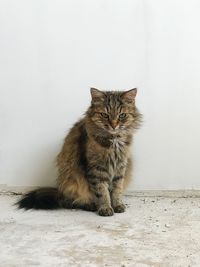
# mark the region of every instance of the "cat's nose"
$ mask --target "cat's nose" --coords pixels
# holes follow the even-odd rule
[[[116,129],[116,128],[118,124],[118,122],[116,121],[111,121],[110,123],[112,128],[115,129]]]

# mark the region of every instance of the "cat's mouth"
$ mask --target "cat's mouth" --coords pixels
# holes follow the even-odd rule
[[[105,125],[104,125],[103,129],[110,134],[115,134],[113,135],[121,133],[122,132],[126,129],[126,127],[122,125],[117,125],[116,128],[111,127],[111,126],[107,124]]]
[[[107,131],[111,134],[117,134],[123,130],[121,129],[119,127],[115,129],[111,128],[107,129]]]
[[[108,132],[111,134],[115,134],[119,132],[116,130],[109,130]]]

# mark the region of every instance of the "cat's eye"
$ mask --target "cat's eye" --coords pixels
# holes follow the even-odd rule
[[[126,118],[127,114],[125,113],[121,113],[119,116],[120,119],[122,119]]]
[[[103,118],[109,118],[109,115],[105,113],[100,113]]]

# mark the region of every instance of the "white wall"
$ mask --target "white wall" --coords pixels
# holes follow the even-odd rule
[[[200,189],[200,170],[199,166],[200,150],[200,128],[199,121],[200,107],[199,103],[200,95],[200,51],[199,12],[200,4],[199,0],[156,0],[152,1],[130,0],[66,0],[55,1],[51,0],[1,0],[0,5],[0,119],[1,126],[0,141],[0,184],[6,184],[10,186],[48,185],[54,183],[56,177],[55,158],[62,144],[63,139],[69,128],[85,111],[90,101],[89,90],[90,86],[106,89],[128,89],[135,86],[139,87],[138,106],[144,114],[144,126],[136,135],[134,148],[135,168],[135,177],[132,189]]]

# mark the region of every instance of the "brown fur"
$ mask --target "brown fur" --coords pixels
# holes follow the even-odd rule
[[[133,130],[138,127],[141,116],[135,107],[135,95],[129,95],[129,98],[121,102],[124,96],[124,92],[102,92],[92,88],[92,105],[88,110],[85,117],[74,126],[66,137],[64,145],[57,159],[57,163],[60,174],[57,181],[59,189],[65,196],[72,198],[75,203],[82,204],[88,204],[95,203],[98,209],[108,209],[105,215],[113,215],[112,207],[120,213],[119,205],[123,206],[121,199],[122,194],[124,190],[128,185],[131,179],[131,172],[132,164],[130,148]],[[128,122],[123,122],[122,127],[127,125],[127,129],[120,129],[115,131],[108,125],[108,121],[103,119],[99,114],[103,112],[110,113],[113,118],[114,124],[118,125],[121,123],[117,120],[119,113],[119,109],[121,113],[130,113]],[[80,151],[80,136],[83,131],[87,131],[87,141],[85,145],[85,151]],[[87,160],[87,171],[80,165],[80,153],[85,153]],[[106,96],[110,97],[109,104],[110,110],[108,110],[108,105],[105,101]],[[114,109],[117,104],[119,105],[118,110]],[[105,212],[99,211],[102,216]]]
[[[111,216],[115,212],[124,212],[125,206],[122,201],[122,195],[131,180],[132,172],[131,146],[134,130],[138,128],[141,120],[141,115],[135,106],[136,89],[122,92],[110,91],[106,92],[93,88],[91,90],[92,102],[84,117],[72,127],[67,136],[61,151],[57,158],[57,163],[59,174],[57,181],[60,206],[70,208],[81,208],[89,210],[98,210],[99,215],[106,216]],[[21,207],[27,207],[21,203]]]

